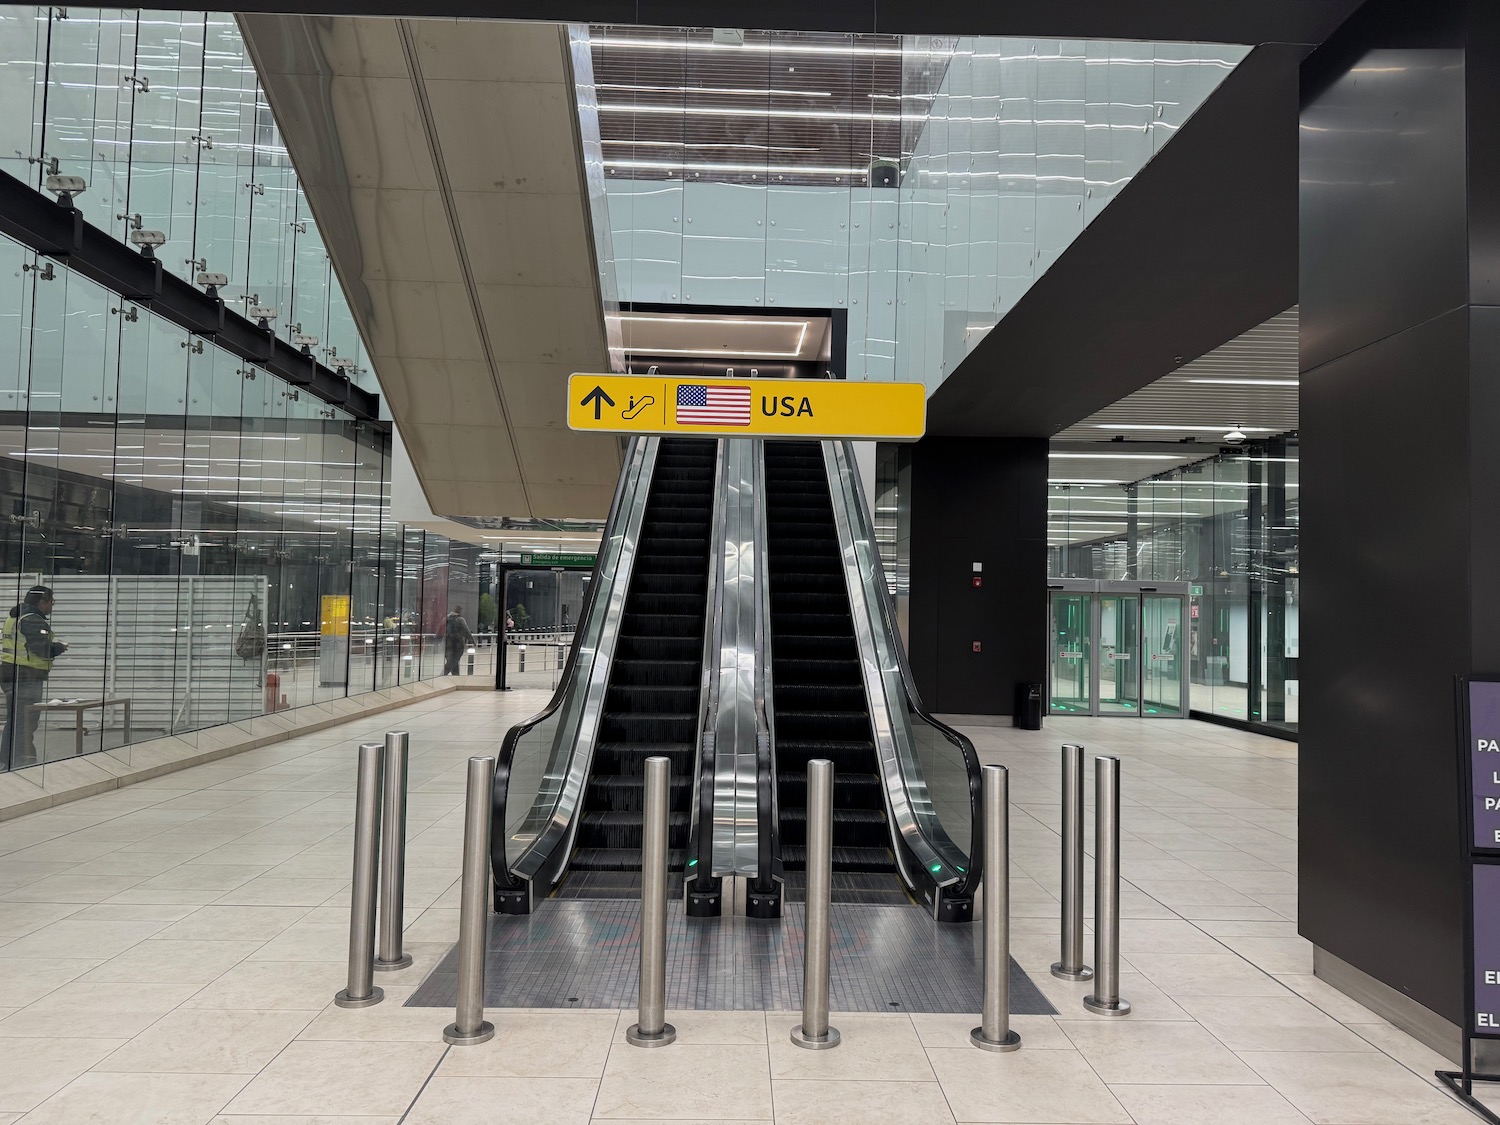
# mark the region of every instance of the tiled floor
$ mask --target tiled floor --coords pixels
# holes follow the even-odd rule
[[[967,1042],[975,1015],[834,1014],[845,1041],[835,1052],[800,1052],[788,1043],[791,1012],[673,1012],[679,1043],[649,1052],[623,1044],[631,1012],[494,1010],[499,1035],[483,1047],[447,1048],[439,1038],[447,1013],[401,1005],[455,938],[464,758],[494,749],[506,724],[536,708],[540,693],[458,693],[0,825],[0,1123],[362,1125],[681,1120],[1043,1123],[1437,1125],[1475,1120],[1431,1081],[1441,1059],[1311,975],[1310,947],[1295,934],[1295,745],[1192,722],[1053,720],[1044,733],[980,727],[970,731],[983,755],[1013,769],[1013,953],[1062,1014],[1016,1018],[1024,1049],[1008,1056],[977,1052]],[[1045,971],[1057,953],[1057,745],[1066,738],[1124,758],[1122,992],[1135,1009],[1124,1021],[1090,1016],[1079,1003],[1088,986],[1060,983]],[[386,1002],[354,1012],[329,1005],[344,973],[354,744],[397,726],[413,731],[407,942],[417,964],[382,978]]]

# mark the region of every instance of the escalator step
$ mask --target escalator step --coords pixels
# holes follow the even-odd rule
[[[641,849],[578,848],[574,853],[571,865],[575,870],[590,871],[639,871],[641,864]],[[685,848],[669,849],[668,870],[682,871],[687,857]]]
[[[893,855],[888,848],[868,847],[843,847],[835,845],[832,850],[832,864],[835,871],[892,872],[896,869]],[[801,845],[787,845],[782,848],[783,867],[793,870],[804,870],[806,866],[806,847]]]
[[[592,775],[587,786],[586,809],[607,809],[619,812],[632,811],[640,814],[644,807],[644,772],[632,776],[599,774]],[[687,808],[693,779],[688,772],[674,772],[669,783],[671,808]]]
[[[700,685],[683,686],[673,685],[628,685],[614,684],[606,691],[605,714],[670,714],[676,716],[696,716]]]
[[[625,658],[617,655],[612,670],[612,683],[618,686],[639,685],[696,685],[700,678],[700,662],[691,660]]]
[[[702,614],[644,614],[627,612],[622,616],[621,629],[625,635],[642,637],[649,636],[692,637],[702,644],[704,621]]]
[[[696,665],[701,657],[702,637],[685,636],[677,637],[640,634],[619,637],[616,648],[616,659],[677,661],[690,660]]]
[[[773,665],[773,686],[778,693],[788,686],[839,685],[860,684],[862,676],[862,667],[859,661],[851,659],[831,659],[775,658]]]

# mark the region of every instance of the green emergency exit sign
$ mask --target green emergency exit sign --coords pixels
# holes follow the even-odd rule
[[[1190,596],[1197,597],[1201,597],[1203,594],[1203,586],[1199,585],[1190,585]]]
[[[533,553],[520,555],[522,565],[549,566],[593,567],[596,562],[596,554],[574,553]]]

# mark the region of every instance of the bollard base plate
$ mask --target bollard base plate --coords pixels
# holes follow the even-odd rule
[[[1113,1002],[1101,1001],[1095,996],[1084,996],[1083,1004],[1086,1009],[1096,1014],[1111,1016],[1125,1016],[1131,1011],[1131,1005],[1127,1000],[1119,999]]]
[[[635,1046],[648,1048],[665,1046],[674,1043],[676,1036],[675,1027],[669,1023],[663,1023],[661,1032],[651,1035],[643,1033],[638,1023],[628,1027],[626,1034],[627,1042]]]
[[[409,967],[413,962],[412,954],[404,954],[398,960],[387,961],[376,958],[373,964],[375,971],[395,971]]]
[[[1014,1030],[1009,1030],[1000,1040],[993,1040],[986,1037],[982,1026],[974,1028],[971,1032],[971,1042],[974,1046],[984,1050],[1000,1053],[1007,1053],[1017,1050],[1021,1045],[1021,1036]]]
[[[495,1033],[495,1028],[493,1024],[487,1021],[481,1021],[477,1029],[470,1033],[459,1032],[457,1023],[450,1024],[443,1030],[443,1038],[445,1042],[454,1045],[475,1045],[484,1043],[492,1039]]]
[[[334,1005],[351,1010],[373,1006],[380,1003],[385,995],[380,987],[373,987],[370,996],[362,998],[352,998],[347,989],[341,990],[337,993],[334,999]]]
[[[803,1027],[800,1023],[791,1030],[790,1037],[792,1043],[800,1047],[811,1050],[822,1050],[836,1047],[841,1041],[841,1035],[837,1029],[829,1027],[826,1034],[820,1037],[810,1036],[803,1032]]]
[[[1069,970],[1064,968],[1061,962],[1051,964],[1050,972],[1056,978],[1072,981],[1084,981],[1091,980],[1094,975],[1093,969],[1085,965],[1076,970]]]

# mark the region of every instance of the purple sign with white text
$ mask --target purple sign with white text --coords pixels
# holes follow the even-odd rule
[[[1473,928],[1472,932],[1474,976],[1472,1028],[1475,1035],[1500,1038],[1500,865],[1475,863],[1473,867]]]
[[[1468,685],[1469,703],[1469,750],[1474,833],[1472,845],[1475,849],[1500,850],[1500,682],[1470,681]]]

